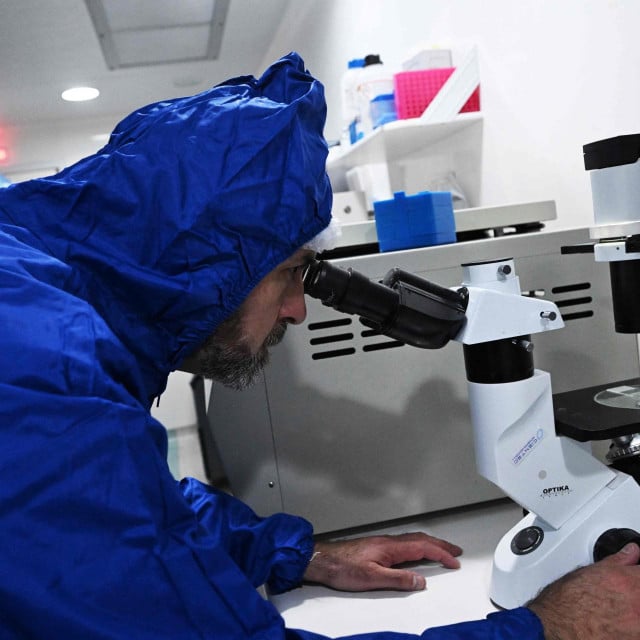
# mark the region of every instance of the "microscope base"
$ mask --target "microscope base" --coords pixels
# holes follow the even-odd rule
[[[560,529],[554,529],[534,514],[530,513],[507,533],[500,541],[495,551],[490,593],[491,600],[498,606],[504,608],[514,608],[523,605],[536,596],[543,587],[576,568],[593,562],[593,547],[600,535],[611,528],[629,528],[640,531],[640,487],[632,477],[618,471],[616,477],[577,512]],[[548,499],[562,500],[561,495]]]

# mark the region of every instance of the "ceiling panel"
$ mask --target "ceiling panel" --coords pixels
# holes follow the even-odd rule
[[[201,91],[231,76],[262,73],[265,54],[277,32],[283,15],[294,0],[230,0],[219,55],[215,60],[203,60],[109,70],[105,61],[85,0],[0,0],[0,129],[73,119],[113,117],[115,121],[140,106],[155,101]],[[198,0],[151,0],[159,19],[179,6],[190,23],[199,22],[204,5]],[[89,103],[65,103],[59,96],[63,90],[78,84],[97,86],[102,93],[98,99]],[[118,25],[130,21],[135,24],[145,16],[136,12],[149,5],[147,0],[121,0]],[[197,40],[191,33],[183,41]]]
[[[85,0],[107,65],[111,69],[198,60],[215,59],[219,54],[230,0],[189,0],[182,2],[166,0],[137,0],[133,3],[122,0]]]
[[[213,18],[215,0],[153,0],[149,1],[133,0],[103,0],[104,13],[111,28],[115,30],[136,29],[169,25],[208,23]],[[95,4],[87,0],[87,5]]]

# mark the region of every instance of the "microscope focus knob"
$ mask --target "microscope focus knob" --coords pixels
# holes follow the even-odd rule
[[[529,526],[517,532],[512,539],[510,547],[512,552],[516,555],[524,555],[530,553],[539,547],[543,540],[544,536],[543,530],[537,526]]]
[[[613,528],[602,533],[595,543],[593,551],[594,562],[596,562],[608,556],[616,553],[622,549],[627,543],[634,542],[640,545],[640,533],[634,530],[626,528]]]

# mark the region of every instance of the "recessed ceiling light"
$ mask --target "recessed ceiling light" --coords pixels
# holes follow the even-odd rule
[[[73,87],[62,92],[61,96],[64,101],[76,102],[92,100],[99,96],[99,90],[92,87]]]

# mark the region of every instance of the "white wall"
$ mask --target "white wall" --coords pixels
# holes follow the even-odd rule
[[[9,164],[0,167],[0,172],[6,175],[10,180],[15,182],[37,176],[48,175],[53,171],[61,169],[90,154],[94,153],[106,143],[106,137],[115,126],[120,118],[115,116],[111,118],[89,119],[78,119],[61,122],[33,125],[16,130],[8,128],[3,129],[3,137],[11,142],[12,155]]]
[[[326,132],[328,138],[339,138],[339,79],[348,59],[379,52],[385,64],[397,69],[411,49],[421,44],[451,47],[456,65],[473,44],[479,47],[482,108],[484,119],[482,205],[555,199],[558,211],[558,222],[547,225],[552,228],[588,226],[592,218],[589,178],[582,165],[582,145],[609,136],[640,132],[640,89],[638,31],[640,23],[640,2],[629,0],[294,0],[283,20],[279,34],[265,58],[264,64],[293,49],[301,53],[310,71],[325,83],[329,109]]]

